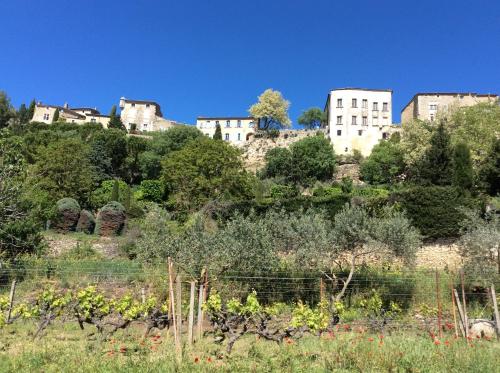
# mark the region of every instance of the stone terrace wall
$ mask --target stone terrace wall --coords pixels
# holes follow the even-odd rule
[[[315,136],[319,131],[327,135],[326,130],[321,129],[319,130],[285,130],[279,131],[279,136],[276,138],[266,138],[262,137],[252,138],[239,147],[243,152],[243,159],[247,170],[254,172],[263,167],[265,164],[264,158],[268,150],[277,147],[287,148],[293,143],[309,136]]]

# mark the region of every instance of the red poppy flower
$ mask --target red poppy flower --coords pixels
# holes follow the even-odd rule
[[[375,340],[372,338],[368,338],[369,343],[370,342],[373,342]]]
[[[211,357],[208,357],[207,359],[207,363],[208,361],[209,363],[213,361],[212,360]]]
[[[199,362],[199,357],[195,357],[194,362],[197,363]]]
[[[435,345],[440,345],[440,342],[437,338],[434,342]]]

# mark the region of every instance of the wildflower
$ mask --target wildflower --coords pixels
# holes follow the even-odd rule
[[[381,340],[380,339],[379,346],[382,346],[383,345],[383,341]]]
[[[195,357],[194,362],[197,363],[199,362],[199,357]]]
[[[128,350],[127,349],[125,346],[121,346],[120,348],[120,352],[123,353],[124,353]]]
[[[380,335],[379,338],[381,340],[385,337],[382,335]]]
[[[374,340],[374,339],[370,337],[371,338],[368,338],[369,343],[370,342],[373,342]]]
[[[207,362],[211,363],[212,361],[211,357],[208,357],[207,360]]]
[[[437,339],[435,339],[434,342],[435,345],[440,345],[440,341]]]
[[[447,340],[443,343],[447,346],[451,345],[449,344],[451,343]]]

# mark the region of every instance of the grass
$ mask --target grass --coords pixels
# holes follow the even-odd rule
[[[159,372],[328,372],[332,371],[339,372],[359,371],[366,372],[494,372],[500,364],[500,343],[495,341],[477,340],[467,343],[462,339],[455,339],[450,335],[445,335],[437,345],[428,335],[415,333],[398,333],[382,337],[364,332],[344,332],[320,337],[308,336],[296,341],[289,341],[280,345],[250,336],[237,342],[231,355],[226,355],[224,346],[213,343],[210,336],[205,338],[191,348],[184,346],[182,358],[176,358],[172,337],[166,331],[143,342],[140,337],[141,328],[137,327],[118,333],[109,341],[87,338],[88,330],[80,331],[75,324],[60,324],[50,327],[40,340],[32,341],[33,324],[16,324],[8,326],[0,332],[0,371],[5,372],[75,372]]]

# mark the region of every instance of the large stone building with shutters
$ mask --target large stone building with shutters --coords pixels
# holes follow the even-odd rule
[[[336,154],[351,154],[355,150],[360,151],[363,156],[368,156],[373,148],[380,140],[389,138],[392,133],[399,131],[400,127],[392,124],[392,90],[382,89],[347,88],[332,89],[328,95],[324,110],[327,117],[327,131]]]

